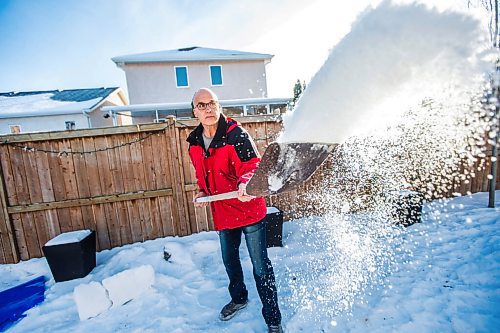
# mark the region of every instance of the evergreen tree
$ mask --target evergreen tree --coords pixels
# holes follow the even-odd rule
[[[293,105],[295,106],[299,98],[304,91],[306,87],[305,81],[304,80],[302,84],[298,78],[293,89]]]

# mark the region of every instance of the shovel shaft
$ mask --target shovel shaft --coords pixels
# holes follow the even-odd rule
[[[200,203],[203,202],[211,202],[221,200],[236,198],[238,197],[238,191],[231,191],[233,192],[229,192],[215,195],[209,196],[200,197],[196,199],[196,202]]]

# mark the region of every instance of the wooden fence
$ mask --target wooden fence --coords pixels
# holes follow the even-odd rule
[[[82,130],[14,135],[0,137],[0,168],[0,263],[10,263],[42,256],[41,247],[50,239],[63,232],[87,228],[96,230],[99,250],[170,235],[184,235],[214,229],[209,208],[196,208],[191,204],[193,191],[197,189],[194,173],[187,152],[188,146],[186,139],[189,133],[196,125],[195,120],[179,121],[170,118],[167,123]],[[281,129],[281,124],[274,115],[241,119],[242,123],[255,139],[256,144],[261,153]]]
[[[167,123],[150,124],[82,130],[0,136],[0,263],[12,263],[43,255],[41,248],[46,242],[60,233],[87,228],[97,231],[98,251],[130,243],[174,235],[182,236],[213,229],[213,224],[209,208],[195,208],[191,202],[194,192],[197,188],[193,169],[189,160],[186,138],[197,122],[193,120],[178,121],[169,118]],[[239,119],[254,139],[260,152],[274,139],[282,128],[279,116],[260,116]],[[267,197],[268,204],[277,206],[288,215],[296,204],[301,204],[301,193],[307,192],[319,179],[314,179],[296,192]],[[484,191],[486,173],[476,178],[477,187],[466,189],[472,192]]]

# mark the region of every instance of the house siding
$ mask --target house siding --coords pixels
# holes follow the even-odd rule
[[[144,64],[126,64],[122,66],[126,74],[130,104],[163,103],[176,103],[189,101],[197,90],[202,87],[211,87],[220,99],[234,99],[267,97],[267,86],[264,60],[256,61],[231,61],[201,62],[154,63]],[[188,66],[189,87],[176,87],[175,69],[176,66]],[[223,81],[222,86],[212,86],[209,65],[222,65]]]
[[[107,118],[104,118],[105,113],[101,111],[102,107],[107,106],[116,106],[127,105],[128,103],[125,97],[120,96],[121,92],[115,92],[110,94],[102,104],[92,112],[89,115],[91,120],[91,124],[92,128],[104,127],[113,126],[113,120],[111,117]],[[128,116],[123,116],[117,115],[117,125],[132,125],[132,118]],[[127,112],[123,112],[123,114],[130,114]]]
[[[75,129],[84,129],[89,128],[87,117],[80,113],[74,113],[76,114],[54,115],[48,116],[26,117],[0,119],[0,134],[10,134],[10,129],[9,125],[21,125],[21,133],[34,132],[41,132],[59,130],[66,130],[66,121],[75,121]]]

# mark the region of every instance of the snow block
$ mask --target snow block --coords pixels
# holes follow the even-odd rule
[[[96,238],[95,231],[85,230],[80,230],[61,234],[49,241],[42,248],[54,278],[56,282],[71,280],[77,278],[85,277],[96,265]]]
[[[24,312],[44,301],[45,283],[46,279],[45,276],[39,276],[14,287],[4,290],[0,292],[0,332],[2,332],[13,325],[22,318],[25,317]]]
[[[108,310],[112,305],[112,303],[108,297],[106,289],[98,282],[91,282],[88,284],[81,284],[75,287],[73,295],[77,308],[80,320],[85,320],[96,316]]]
[[[117,274],[107,278],[102,281],[103,286],[107,289],[109,298],[112,302],[114,307],[124,304],[139,296],[144,292],[151,287],[155,280],[155,273],[153,267],[150,265],[146,265],[123,271]]]
[[[275,207],[267,207],[266,224],[266,237],[267,247],[283,247],[282,240],[283,215],[283,214],[280,210]]]

